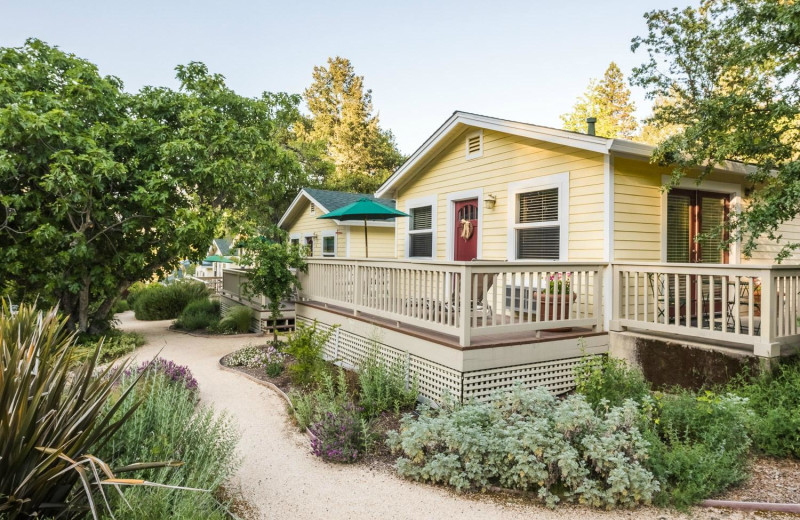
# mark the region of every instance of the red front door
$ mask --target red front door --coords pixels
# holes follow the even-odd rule
[[[454,261],[471,261],[477,257],[478,223],[478,199],[467,200],[455,202],[454,211],[455,215],[454,224]]]

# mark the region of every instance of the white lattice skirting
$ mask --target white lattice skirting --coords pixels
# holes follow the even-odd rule
[[[525,389],[543,385],[555,394],[561,394],[575,387],[573,370],[582,358],[574,357],[565,359],[467,372],[461,372],[393,347],[336,327],[324,349],[324,354],[328,360],[335,360],[349,366],[357,367],[367,355],[377,347],[379,357],[386,363],[404,362],[409,379],[416,378],[421,396],[439,403],[446,392],[462,400],[488,401],[501,390],[510,390],[514,385],[521,384]],[[297,321],[309,326],[313,325],[313,320],[299,315]],[[318,321],[316,326],[321,330],[328,331],[332,326]]]

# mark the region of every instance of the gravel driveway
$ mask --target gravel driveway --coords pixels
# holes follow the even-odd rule
[[[225,410],[237,419],[241,433],[240,450],[244,462],[229,487],[240,491],[258,513],[258,518],[287,520],[292,519],[446,519],[450,518],[484,520],[501,519],[553,519],[557,518],[606,519],[655,519],[684,517],[671,512],[649,508],[632,511],[598,512],[581,508],[561,507],[554,511],[517,497],[460,496],[442,488],[405,481],[384,470],[371,469],[363,465],[336,465],[324,463],[310,454],[307,438],[289,424],[283,400],[270,390],[236,374],[221,370],[217,362],[222,356],[251,342],[263,341],[263,338],[241,337],[196,337],[170,331],[168,321],[144,322],[135,320],[131,311],[119,315],[122,329],[141,332],[148,342],[135,353],[139,361],[151,358],[159,352],[162,357],[189,366],[198,381],[202,401],[212,404],[218,410]],[[752,517],[736,512],[697,509],[692,512],[691,518],[739,519]]]

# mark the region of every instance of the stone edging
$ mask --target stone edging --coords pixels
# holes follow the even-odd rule
[[[255,337],[263,337],[265,333],[261,332],[252,332],[240,334],[201,334],[189,331],[186,331],[170,327],[168,330],[172,332],[188,335],[193,337],[206,338],[232,338]]]
[[[288,395],[275,385],[267,381],[262,380],[244,372],[224,365],[222,361],[227,355],[219,359],[218,365],[221,369],[244,377],[262,386],[269,388],[279,395],[288,405],[294,413],[294,407]],[[316,437],[310,430],[306,429],[305,433],[311,440],[315,440]]]

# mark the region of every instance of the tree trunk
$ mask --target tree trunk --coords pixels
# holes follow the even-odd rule
[[[85,333],[88,331],[89,315],[89,306],[90,284],[90,277],[86,274],[83,278],[83,283],[79,294],[78,317],[78,328],[81,333]]]
[[[108,331],[110,323],[108,316],[112,309],[114,304],[119,298],[122,293],[130,287],[131,282],[126,281],[118,284],[116,296],[108,298],[101,304],[91,318],[89,328],[88,330],[90,334],[100,334]]]

